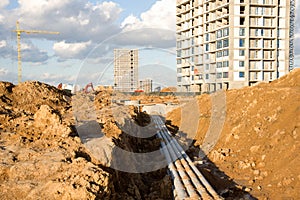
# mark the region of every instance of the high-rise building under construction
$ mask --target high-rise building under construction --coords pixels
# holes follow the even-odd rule
[[[114,88],[116,91],[125,92],[134,92],[137,88],[138,90],[138,50],[136,49],[115,49],[114,52]]]
[[[180,91],[205,92],[211,92],[221,89],[226,89],[239,88],[245,86],[250,86],[259,82],[268,82],[278,78],[287,73],[293,68],[293,50],[294,20],[295,0],[235,0],[231,1],[227,0],[177,0],[176,8],[177,46],[177,84]]]

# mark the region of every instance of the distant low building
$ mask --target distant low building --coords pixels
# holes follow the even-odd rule
[[[144,92],[148,93],[152,92],[153,82],[153,80],[149,78],[142,80],[139,81],[139,90],[143,90]]]

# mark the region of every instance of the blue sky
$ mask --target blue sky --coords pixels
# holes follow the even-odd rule
[[[175,26],[175,0],[115,0],[111,1],[81,0],[0,0],[0,80],[17,83],[17,67],[16,36],[14,32],[16,20],[19,20],[22,29],[58,31],[60,35],[40,34],[22,34],[22,71],[23,81],[30,80],[37,80],[55,85],[61,82],[73,84],[78,83],[84,85],[92,81],[96,84],[113,85],[113,48],[139,48],[141,78],[153,78],[157,85],[176,85]],[[296,53],[295,63],[299,68],[300,62],[300,48],[296,45],[300,43],[300,16],[297,14],[295,39]],[[299,4],[297,10],[299,11]]]
[[[139,48],[140,68],[147,72],[151,69],[162,68],[161,73],[167,72],[166,78],[160,79],[152,77],[157,84],[166,85],[176,85],[175,44],[175,0],[123,0],[107,1],[85,0],[17,0],[1,0],[0,5],[0,80],[17,83],[16,36],[14,32],[16,20],[19,20],[21,29],[30,30],[36,30],[59,31],[60,35],[40,34],[21,34],[22,52],[22,81],[31,80],[37,80],[55,85],[61,82],[73,84],[78,83],[82,86],[90,82],[107,85],[113,84],[113,48]],[[140,78],[147,78],[154,75],[150,73],[146,74],[141,71]]]

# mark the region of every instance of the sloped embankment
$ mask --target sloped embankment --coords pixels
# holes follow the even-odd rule
[[[244,189],[259,199],[295,199],[299,198],[300,178],[299,173],[300,159],[298,155],[300,147],[299,140],[300,128],[300,69],[296,69],[289,74],[271,83],[262,83],[253,87],[247,87],[237,90],[232,90],[226,91],[226,116],[225,123],[222,129],[221,135],[216,145],[208,155],[209,159],[214,162],[219,169],[224,172],[236,182],[244,186]],[[201,145],[208,130],[211,118],[212,101],[210,95],[200,95],[198,99],[200,114],[197,137],[195,138],[197,146]],[[180,126],[180,108],[169,114],[168,119],[171,120],[173,125]]]

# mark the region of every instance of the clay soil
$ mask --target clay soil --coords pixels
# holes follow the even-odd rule
[[[107,164],[100,161],[85,147],[75,128],[76,124],[71,99],[71,95],[54,87],[38,82],[26,82],[16,86],[6,82],[0,82],[0,199],[171,199],[172,193],[172,184],[166,168],[147,173],[127,173],[111,169]],[[300,163],[299,157],[300,95],[300,70],[295,70],[288,75],[271,83],[263,83],[253,87],[246,87],[242,89],[225,91],[225,122],[222,128],[220,136],[214,146],[206,156],[201,160],[198,155],[202,148],[204,139],[211,123],[212,99],[211,95],[206,94],[192,98],[198,103],[199,113],[196,136],[191,138],[188,134],[182,134],[186,140],[194,140],[187,152],[220,195],[227,199],[299,199],[300,183],[299,167]],[[79,93],[79,106],[89,101],[95,106],[97,123],[101,126],[103,132],[110,140],[115,145],[132,152],[150,152],[158,149],[160,141],[153,137],[142,139],[130,136],[123,132],[117,125],[114,119],[111,106],[113,92],[109,90],[102,90],[92,94]],[[175,96],[140,95],[128,98],[140,100],[142,104],[171,103],[175,104],[181,101]],[[181,128],[181,107],[167,114],[167,124],[175,136]],[[149,124],[149,116],[131,107],[129,115],[140,127]],[[193,119],[187,112],[184,119]],[[78,114],[89,115],[88,111]]]
[[[169,199],[172,195],[171,181],[166,168],[147,173],[126,173],[112,169],[96,157],[83,143],[75,127],[77,117],[83,118],[91,113],[87,112],[90,104],[96,108],[97,112],[96,120],[102,128],[102,132],[108,137],[111,143],[128,151],[145,152],[159,149],[160,142],[156,138],[142,139],[130,137],[122,132],[115,123],[110,107],[112,94],[111,90],[98,91],[94,93],[86,94],[82,92],[77,95],[77,102],[72,104],[71,95],[54,87],[38,82],[26,82],[16,86],[7,82],[0,82],[0,199],[87,199]],[[142,126],[149,123],[149,116],[138,112],[132,107],[129,116]],[[75,110],[71,105],[80,106],[81,110]],[[136,144],[142,144],[142,148]]]
[[[271,83],[262,83],[252,87],[247,87],[237,90],[230,90],[225,92],[226,100],[224,104],[226,112],[225,122],[221,129],[221,134],[214,147],[208,154],[206,162],[213,164],[214,167],[204,167],[206,172],[207,177],[210,181],[215,183],[215,187],[219,193],[225,192],[232,187],[221,181],[217,182],[218,178],[216,177],[222,173],[241,190],[248,192],[255,198],[260,199],[300,199],[300,160],[299,156],[300,146],[299,142],[300,136],[300,69],[296,69],[289,74]],[[194,147],[191,148],[193,153],[196,149],[201,150],[205,136],[209,128],[211,121],[212,100],[210,95],[205,94],[197,97],[200,114],[197,133],[194,138]],[[168,114],[167,118],[171,123],[172,127],[180,128],[181,118],[181,109],[179,108]],[[215,168],[219,171],[214,174]]]

